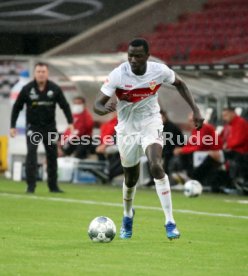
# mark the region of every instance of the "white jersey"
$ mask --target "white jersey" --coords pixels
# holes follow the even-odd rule
[[[160,112],[160,108],[158,104],[158,98],[157,91],[163,83],[173,84],[175,80],[175,73],[164,64],[153,62],[147,62],[147,68],[144,75],[135,75],[132,71],[129,62],[125,62],[112,71],[101,88],[101,91],[106,95],[110,97],[116,94],[118,101],[117,105],[118,123],[116,129],[117,133],[121,133],[134,134],[139,132],[146,127],[146,125],[155,120],[161,120]]]

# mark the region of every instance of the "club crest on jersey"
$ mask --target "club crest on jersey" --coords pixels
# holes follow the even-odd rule
[[[156,88],[156,81],[151,81],[149,84],[150,89],[153,90]]]
[[[52,98],[54,94],[55,93],[51,90],[50,89],[47,93],[47,96],[50,98]]]

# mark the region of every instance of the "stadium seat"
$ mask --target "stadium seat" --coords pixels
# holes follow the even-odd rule
[[[247,0],[210,0],[203,6],[203,10],[192,14],[188,13],[184,13],[180,15],[176,23],[166,24],[162,22],[157,25],[152,33],[142,35],[151,43],[151,54],[164,60],[168,63],[175,64],[180,63],[184,64],[197,63],[209,63],[221,61],[222,59],[244,53],[248,53],[248,4]],[[123,43],[118,47],[118,51],[127,49],[127,44]]]

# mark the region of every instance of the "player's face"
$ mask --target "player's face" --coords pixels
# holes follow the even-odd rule
[[[38,84],[39,83],[43,83],[47,81],[48,79],[48,70],[47,66],[41,66],[37,65],[35,68],[34,75],[34,77]]]
[[[145,73],[146,69],[146,65],[149,54],[145,52],[144,47],[142,46],[135,47],[133,46],[129,46],[128,51],[128,60],[131,67],[131,69],[133,73],[138,75],[142,75]]]

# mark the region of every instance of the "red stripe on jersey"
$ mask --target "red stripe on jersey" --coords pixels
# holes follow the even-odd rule
[[[135,103],[144,99],[150,96],[155,94],[158,90],[160,88],[161,84],[157,84],[152,90],[150,87],[145,88],[141,88],[130,90],[126,90],[118,88],[116,90],[116,96],[117,96],[119,100],[124,100],[126,101]]]

